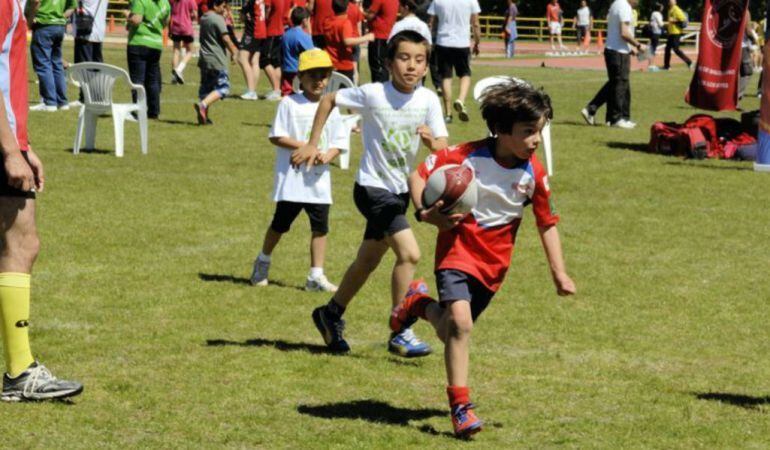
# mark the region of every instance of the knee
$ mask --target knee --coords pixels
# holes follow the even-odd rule
[[[417,248],[405,251],[401,253],[397,256],[397,264],[402,264],[417,265],[421,257],[420,250]]]
[[[40,242],[39,238],[35,232],[31,232],[12,236],[8,236],[5,245],[5,255],[15,262],[16,264],[29,270],[38,256],[40,248]]]
[[[473,322],[471,317],[459,317],[454,315],[450,315],[448,322],[448,331],[450,336],[456,338],[468,338],[472,332],[473,326]]]

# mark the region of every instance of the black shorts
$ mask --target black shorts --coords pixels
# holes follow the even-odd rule
[[[330,206],[329,204],[323,204],[303,203],[284,201],[278,201],[274,215],[270,228],[279,233],[284,233],[288,232],[293,222],[302,210],[304,209],[309,218],[311,231],[322,234],[327,234],[329,230],[328,221]]]
[[[314,46],[315,47],[321,49],[325,49],[326,45],[326,41],[325,37],[322,33],[321,35],[312,35],[312,39]]]
[[[580,26],[576,26],[577,41],[578,45],[582,44],[583,40],[586,36],[588,32],[588,26],[584,25]]]
[[[271,36],[263,40],[261,52],[260,53],[259,66],[262,70],[269,65],[271,65],[276,68],[280,68],[282,64],[282,36]]]
[[[248,34],[244,34],[241,39],[238,48],[243,51],[248,51],[250,54],[259,53],[263,44],[263,39],[255,39],[252,35]]]
[[[482,284],[478,279],[464,272],[453,269],[443,269],[435,272],[437,289],[439,294],[439,300],[442,307],[449,303],[456,301],[469,301],[471,308],[472,318],[474,322],[488,306],[495,293]]]
[[[384,189],[360,185],[356,183],[354,187],[354,201],[356,206],[367,221],[363,240],[382,240],[386,235],[390,236],[402,230],[410,228],[408,221],[405,215],[409,204],[409,193],[396,194]]]
[[[173,35],[170,35],[171,40],[176,43],[177,42],[187,43],[188,44],[193,42],[195,38],[191,35],[176,35],[172,34]]]
[[[355,71],[356,70],[335,70],[339,73],[347,77],[351,82],[354,81]]]
[[[36,198],[36,194],[34,190],[27,191],[23,191],[19,189],[13,187],[8,184],[8,179],[5,170],[0,170],[0,196],[13,197],[18,197],[32,199]],[[29,162],[28,155],[26,151],[21,153],[28,164]]]
[[[462,48],[445,47],[436,45],[436,52],[439,72],[442,78],[451,78],[453,69],[457,77],[471,76],[470,59],[470,47]]]

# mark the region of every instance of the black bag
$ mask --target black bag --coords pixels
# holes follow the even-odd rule
[[[84,7],[82,1],[78,1],[78,7],[73,15],[73,26],[75,30],[75,35],[77,39],[88,39],[92,32],[95,19]],[[97,12],[101,2],[100,0],[97,6]]]

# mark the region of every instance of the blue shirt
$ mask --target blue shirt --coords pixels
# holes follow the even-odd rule
[[[282,45],[283,60],[282,65],[282,71],[292,73],[298,72],[298,60],[301,53],[314,47],[311,36],[302,29],[301,26],[295,26],[286,31],[283,36]]]

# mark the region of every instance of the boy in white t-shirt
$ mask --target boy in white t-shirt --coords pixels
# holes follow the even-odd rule
[[[306,291],[336,292],[337,287],[328,281],[323,271],[329,210],[332,202],[331,191],[331,177],[328,164],[341,152],[348,149],[349,135],[346,131],[339,112],[336,108],[331,111],[326,125],[320,134],[319,150],[310,164],[292,167],[291,156],[307,142],[321,97],[329,81],[333,66],[330,56],[324,50],[312,49],[300,54],[298,71],[302,92],[285,97],[280,103],[269,136],[277,151],[273,195],[273,201],[277,202],[273,220],[265,235],[262,250],[255,260],[250,280],[252,285],[267,286],[272,253],[284,233],[288,232],[292,223],[303,209],[309,217],[312,235],[311,242],[311,269],[306,281]]]
[[[428,37],[412,30],[406,30],[396,35],[388,41],[386,62],[393,81],[340,90],[324,96],[319,106],[308,143],[292,156],[292,164],[297,165],[312,161],[317,157],[322,128],[335,106],[353,109],[361,113],[363,120],[362,134],[364,151],[357,174],[354,195],[355,204],[367,220],[364,237],[356,258],[345,274],[339,288],[327,305],[315,308],[312,317],[328,348],[334,352],[344,353],[350,350],[343,336],[344,326],[343,313],[350,302],[376,268],[390,247],[397,258],[392,272],[391,291],[392,306],[397,305],[406,293],[420,255],[419,248],[405,215],[409,203],[408,180],[421,140],[431,151],[446,147],[448,133],[443,121],[440,102],[433,92],[421,86],[421,81],[426,74],[429,54]],[[389,350],[403,356],[423,356],[430,353],[430,347],[415,337],[411,329],[407,327],[390,336]]]

